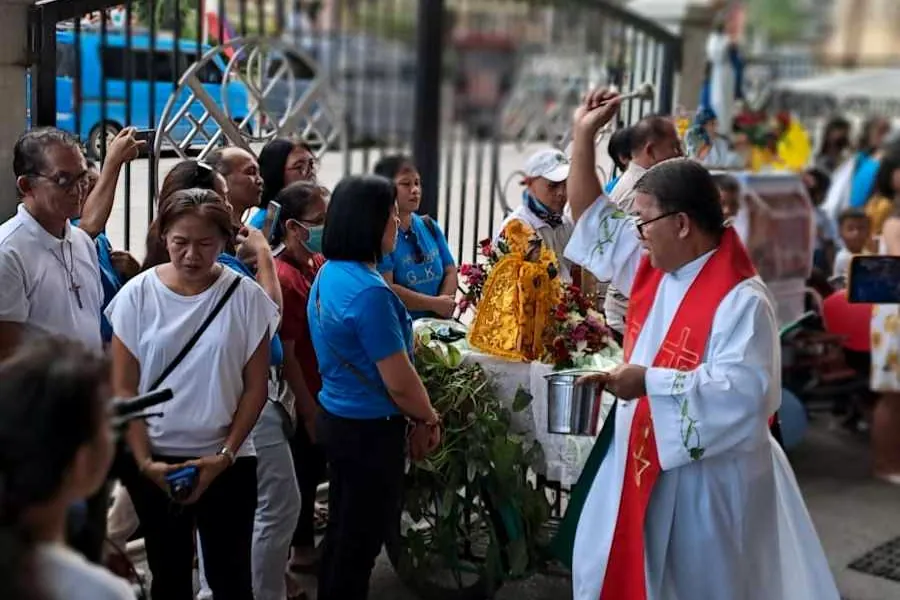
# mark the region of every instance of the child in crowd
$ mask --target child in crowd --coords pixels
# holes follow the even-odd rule
[[[853,256],[859,254],[867,254],[870,241],[871,227],[868,216],[861,210],[852,208],[844,211],[839,217],[838,226],[841,239],[844,247],[837,253],[834,263],[833,277],[844,277],[848,275],[850,262]]]

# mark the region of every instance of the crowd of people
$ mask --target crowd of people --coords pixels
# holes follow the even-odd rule
[[[412,316],[448,316],[455,312],[456,267],[439,226],[416,213],[421,197],[420,174],[407,156],[386,156],[369,176],[348,177],[331,192],[316,182],[316,156],[303,141],[276,138],[257,156],[236,147],[222,148],[203,161],[186,160],[172,167],[162,184],[142,263],[126,252],[113,250],[104,233],[120,171],[142,148],[128,127],[111,142],[102,170],[88,162],[77,139],[55,128],[30,130],[16,143],[14,168],[21,201],[16,216],[0,226],[0,347],[4,361],[4,410],[14,411],[13,399],[36,396],[34,411],[11,412],[0,437],[0,513],[16,542],[7,598],[133,598],[128,586],[65,549],[66,541],[91,560],[126,576],[130,572],[118,550],[137,535],[144,538],[153,598],[194,598],[193,565],[200,568],[200,597],[283,600],[306,597],[296,574],[318,574],[318,599],[365,598],[373,564],[398,515],[406,452],[421,458],[439,445],[440,421],[412,364]],[[115,459],[90,453],[92,473],[79,457],[113,439],[99,409],[110,396],[129,398],[169,387],[174,395],[154,417],[129,423],[120,433]],[[50,434],[54,465],[35,482],[21,473],[44,432],[24,425],[28,418],[50,418],[47,428],[78,428],[63,435]],[[46,416],[66,396],[54,396],[61,388],[78,395],[79,408],[96,421],[68,420],[69,410]],[[59,509],[49,525],[32,523],[22,515],[51,516],[50,508]],[[317,487],[329,480],[328,506],[317,503]],[[268,203],[277,203],[276,221],[265,224]],[[72,582],[82,577],[92,585],[72,591]],[[36,559],[39,573],[16,568]],[[86,362],[83,374],[71,371],[79,360]],[[317,547],[315,534],[322,529],[326,541]]]
[[[458,269],[438,223],[419,213],[421,178],[410,157],[385,156],[370,175],[348,176],[330,191],[317,181],[315,152],[300,140],[274,139],[257,155],[237,147],[220,148],[203,161],[183,160],[168,172],[159,191],[142,261],[113,248],[104,233],[122,166],[138,156],[142,144],[127,127],[111,143],[102,169],[88,162],[77,139],[57,129],[30,130],[15,144],[13,164],[21,203],[15,216],[0,226],[0,584],[2,598],[132,598],[132,589],[90,560],[128,576],[114,549],[140,535],[145,541],[153,598],[194,599],[194,561],[200,568],[200,598],[276,600],[305,597],[296,574],[317,574],[319,600],[364,600],[376,558],[398,521],[405,461],[425,456],[441,444],[441,422],[413,365],[413,318],[452,318],[457,310]],[[545,149],[526,161],[522,204],[501,224],[497,236],[517,221],[557,255],[562,280],[586,285],[595,277],[613,337],[636,359],[603,381],[623,399],[652,397],[637,416],[624,404],[618,419],[623,432],[653,416],[660,450],[655,472],[674,512],[720,477],[726,497],[752,480],[760,484],[758,496],[731,498],[759,510],[752,515],[767,522],[775,511],[792,511],[801,539],[818,544],[792,488],[778,504],[769,492],[789,479],[787,461],[770,447],[766,422],[777,405],[773,353],[776,336],[767,291],[757,279],[728,221],[740,214],[740,185],[729,176],[713,178],[695,161],[683,159],[683,144],[671,119],[653,115],[614,133],[608,148],[620,174],[604,188],[596,178],[593,135],[615,115],[616,95],[604,91],[589,95],[576,118],[573,156]],[[818,219],[815,268],[834,284],[845,274],[849,256],[872,251],[900,254],[900,153],[885,144],[887,124],[879,119],[866,127],[857,151],[850,153],[847,122],[832,122],[815,166],[803,175]],[[704,301],[723,303],[732,321],[711,320],[718,303],[687,325],[713,331],[694,351],[719,366],[685,378],[653,360],[675,310],[653,308],[657,285],[676,306],[715,249],[731,261],[709,261],[728,284]],[[634,566],[612,537],[618,510],[607,493],[582,530],[609,537],[606,549],[575,543],[575,597],[596,599],[602,590],[631,587]],[[900,367],[892,367],[900,337],[884,335],[884,347],[873,342],[873,388],[888,395],[880,436],[896,430]],[[127,398],[166,388],[174,393],[158,415],[111,432],[105,405],[111,397]],[[647,556],[669,561],[663,570],[677,589],[695,590],[700,583],[725,584],[718,571],[692,582],[677,574],[697,571],[708,558],[676,559],[653,546]],[[660,416],[656,394],[700,413],[696,448],[680,443],[678,415]],[[765,528],[739,539],[759,560],[776,546]],[[884,333],[900,327],[896,308],[877,307],[873,318]],[[887,479],[900,477],[900,462],[888,450],[878,468]],[[670,524],[682,533],[671,539],[688,556],[692,540],[680,516]],[[746,410],[724,411],[723,390],[746,395]],[[748,572],[740,556],[724,552],[732,578]],[[688,512],[724,542],[711,517]],[[821,575],[817,553],[799,568]],[[328,480],[328,505],[317,503],[317,487]],[[614,580],[603,581],[607,560],[619,564]],[[634,319],[639,318],[659,339],[645,340]],[[625,435],[614,452],[623,462],[630,443]]]

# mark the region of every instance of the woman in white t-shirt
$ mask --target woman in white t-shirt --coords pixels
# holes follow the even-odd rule
[[[14,355],[0,365],[0,598],[10,600],[134,600],[135,595],[129,584],[65,546],[66,515],[69,507],[96,493],[104,483],[113,455],[112,434],[108,417],[109,381],[109,364],[77,342],[56,337],[42,337],[20,346]]]
[[[144,528],[149,567],[153,574],[151,596],[171,600],[192,599],[193,530],[196,525],[204,542],[203,560],[207,579],[215,598],[252,600],[251,549],[257,494],[255,449],[249,436],[266,401],[270,335],[278,328],[278,309],[256,282],[220,265],[216,260],[232,237],[231,215],[224,201],[213,191],[192,189],[174,193],[159,216],[159,227],[171,261],[144,272],[128,282],[105,311],[112,326],[113,381],[116,393],[123,397],[169,387],[174,398],[159,407],[163,415],[132,426],[126,437],[134,460],[120,473]],[[188,497],[181,497],[166,478],[187,467],[197,469]],[[187,353],[184,349],[206,321],[208,325]]]

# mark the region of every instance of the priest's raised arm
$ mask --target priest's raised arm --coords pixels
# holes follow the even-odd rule
[[[597,174],[595,139],[599,130],[617,114],[620,102],[619,96],[605,89],[589,93],[574,114],[571,164],[567,186],[568,201],[576,227],[565,253],[566,258],[587,269],[600,281],[611,281],[614,286],[627,296],[640,261],[641,247],[635,220],[617,208],[605,195]]]

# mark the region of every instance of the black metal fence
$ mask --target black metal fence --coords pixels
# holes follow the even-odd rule
[[[621,119],[630,124],[649,112],[671,113],[681,41],[666,30],[603,0],[518,1],[378,0],[43,0],[33,6],[31,24],[31,124],[56,125],[79,134],[90,152],[103,160],[108,137],[124,126],[166,130],[178,150],[204,151],[225,116],[239,126],[254,150],[278,130],[261,92],[278,88],[263,77],[256,90],[229,70],[238,39],[265,38],[296,49],[304,58],[290,65],[290,77],[304,89],[326,80],[331,91],[316,102],[331,102],[352,149],[340,153],[323,144],[320,173],[324,184],[333,185],[344,173],[368,171],[385,152],[413,152],[424,181],[423,209],[438,216],[460,260],[473,260],[478,240],[493,235],[509,205],[516,203],[512,175],[535,148],[563,140],[574,103],[589,86],[612,83],[629,92],[645,81],[655,84],[655,99],[627,104]],[[140,253],[158,182],[173,162],[171,152],[159,161],[136,161],[126,170],[109,228],[113,243]],[[198,94],[228,110],[199,113],[181,104]],[[182,80],[188,70],[196,78],[193,96]],[[221,57],[211,50],[227,42]],[[174,114],[172,122],[160,123],[162,117]]]

